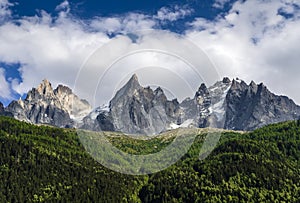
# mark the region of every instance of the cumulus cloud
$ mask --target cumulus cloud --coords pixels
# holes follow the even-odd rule
[[[0,61],[8,63],[20,63],[21,66],[19,70],[23,81],[18,81],[14,80],[13,86],[13,90],[22,95],[28,91],[32,86],[36,86],[43,78],[48,78],[55,86],[59,83],[72,84],[80,67],[86,58],[96,49],[108,41],[109,39],[104,33],[92,33],[85,30],[83,25],[76,21],[61,15],[55,19],[45,12],[41,12],[41,16],[28,17],[20,19],[17,23],[9,21],[0,26]]]
[[[0,23],[4,21],[5,19],[11,15],[11,11],[10,11],[9,7],[13,5],[13,4],[8,2],[8,0],[0,0]]]
[[[152,29],[156,24],[156,22],[149,16],[143,14],[135,13],[130,13],[124,16],[108,17],[95,17],[95,19],[91,20],[89,24],[92,29],[101,32],[109,34],[120,33],[125,34],[129,33],[133,33],[140,30],[145,30]]]
[[[70,12],[70,6],[68,1],[66,0],[64,1],[60,4],[57,6],[56,6],[55,10],[58,11],[64,11],[68,13]]]
[[[214,5],[213,3],[213,7],[218,8],[216,9],[220,9],[224,8],[224,7],[226,3],[230,2],[230,0],[215,0]]]
[[[218,75],[212,63],[202,50],[198,48],[195,44],[173,33],[162,31],[153,30],[136,34],[139,36],[135,44],[128,36],[122,36],[116,38],[96,51],[82,68],[80,73],[76,81],[76,90],[80,92],[84,90],[92,90],[87,97],[94,96],[91,100],[93,104],[100,101],[92,101],[100,98],[107,102],[111,99],[114,93],[136,72],[139,76],[143,85],[162,86],[175,97],[181,100],[188,96],[193,96],[196,90],[203,81],[211,83],[219,79]]]
[[[276,0],[272,1],[249,0],[235,2],[229,12],[218,16],[213,21],[198,17],[188,24],[188,28],[184,34],[180,35],[171,32],[155,29],[161,22],[173,22],[193,13],[186,8],[173,7],[169,8],[161,8],[154,16],[138,13],[130,13],[120,16],[98,17],[88,20],[82,20],[72,16],[69,3],[65,1],[56,8],[59,14],[56,18],[41,10],[39,16],[23,17],[17,20],[7,20],[0,25],[0,61],[8,63],[19,63],[22,82],[15,78],[9,85],[5,79],[3,69],[0,73],[1,94],[11,96],[12,90],[22,95],[45,78],[49,79],[55,87],[60,82],[73,88],[80,97],[88,99],[93,105],[100,105],[107,102],[115,91],[126,82],[134,72],[138,73],[143,85],[161,85],[172,95],[181,99],[185,96],[191,96],[192,92],[203,82],[211,84],[222,76],[239,77],[249,82],[253,80],[266,83],[270,89],[280,94],[286,94],[300,103],[300,97],[298,93],[300,71],[299,67],[300,59],[296,53],[300,53],[300,27],[299,2],[291,0]],[[0,7],[7,11],[9,16],[9,7]]]
[[[10,86],[5,77],[5,70],[2,68],[0,68],[0,98],[1,98],[5,100],[13,99],[12,98],[11,91],[9,86]]]
[[[153,16],[137,13],[129,13],[123,16],[107,17],[96,17],[93,19],[85,21],[75,18],[70,13],[70,7],[68,2],[64,1],[62,4],[58,5],[56,9],[59,13],[58,17],[53,17],[45,11],[40,11],[39,15],[21,18],[16,21],[11,20],[4,23],[0,28],[0,61],[8,63],[16,63],[20,64],[19,70],[22,81],[14,78],[11,83],[12,91],[22,95],[35,86],[44,78],[46,78],[51,81],[54,87],[59,83],[63,83],[75,89],[76,93],[80,96],[87,99],[93,104],[94,97],[96,101],[95,105],[99,105],[103,103],[107,103],[112,93],[117,89],[115,85],[119,85],[120,79],[124,82],[133,74],[133,70],[151,66],[170,72],[172,68],[177,68],[178,72],[182,72],[182,77],[188,79],[180,69],[183,65],[179,59],[178,63],[174,64],[174,57],[168,57],[164,54],[152,55],[149,58],[149,53],[134,55],[121,63],[124,68],[120,66],[118,71],[109,78],[108,89],[98,95],[94,93],[97,83],[101,77],[114,60],[134,50],[143,50],[151,48],[162,50],[177,50],[179,46],[180,36],[167,31],[161,31],[152,29],[157,24],[157,20]],[[166,76],[164,81],[170,81],[169,85],[165,84],[170,92],[181,83],[172,83]],[[193,79],[193,89],[196,89],[201,80]],[[175,93],[171,93],[175,96],[183,97],[182,94],[185,90],[180,93],[180,87]],[[151,81],[150,77],[142,77],[146,84]],[[93,56],[97,56],[96,60],[88,60]],[[159,63],[166,67],[158,67]],[[113,39],[108,35],[114,34]],[[170,84],[175,84],[172,89]],[[146,34],[149,30],[152,34]],[[184,51],[182,48],[177,51]],[[88,66],[88,71],[84,70]]]
[[[300,73],[299,65],[300,61],[296,53],[300,53],[300,36],[298,35],[300,27],[300,22],[298,12],[294,12],[292,16],[281,12],[290,12],[299,5],[299,1],[281,1],[277,0],[271,1],[250,0],[246,1],[237,1],[226,15],[220,16],[214,21],[199,18],[190,24],[193,28],[187,31],[187,36],[206,51],[216,65],[221,75],[228,75],[232,77],[237,77],[244,78],[246,81],[255,80],[259,82],[265,82],[270,89],[276,93],[288,95],[300,103],[300,95],[296,92],[300,85],[299,79]]]
[[[193,10],[187,7],[188,6],[180,7],[176,5],[177,6],[171,7],[163,7],[159,10],[154,18],[159,20],[162,21],[171,21],[171,22],[175,21],[179,19],[185,18],[187,16],[191,15],[193,11]]]

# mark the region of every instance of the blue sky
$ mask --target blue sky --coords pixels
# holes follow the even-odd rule
[[[173,1],[167,0],[161,1],[143,0],[145,1],[135,0],[103,0],[99,1],[95,0],[84,0],[86,1],[78,0],[74,1],[69,1],[73,14],[78,16],[82,18],[92,18],[95,16],[104,16],[119,15],[130,12],[140,12],[150,14],[154,14],[161,8],[167,6],[171,7],[175,5],[181,6],[185,6],[187,5],[195,9],[195,15],[210,18],[214,17],[218,13],[225,9],[219,9],[214,7],[214,1],[208,0],[203,0],[199,1],[195,0],[181,0]],[[35,15],[37,10],[44,10],[55,15],[56,13],[55,9],[62,1],[58,0],[46,1],[41,1],[31,0],[21,1],[15,0],[11,3],[18,3],[14,7],[13,12],[17,15],[25,16]],[[229,7],[226,5],[227,9]]]
[[[191,21],[197,17],[201,17],[213,20],[218,15],[227,12],[234,1],[228,0],[218,2],[226,2],[220,4],[220,6],[213,1],[209,0],[185,0],[169,1],[171,0],[158,1],[144,0],[146,1],[134,0],[109,0],[103,1],[89,0],[83,1],[79,0],[73,1],[68,1],[73,16],[78,18],[87,20],[99,16],[103,17],[120,16],[130,13],[140,13],[148,15],[155,15],[159,9],[163,8],[163,7],[172,9],[176,6],[193,10],[190,14],[183,17],[175,22],[169,22],[160,26],[159,28],[171,30],[171,31],[181,33],[185,31],[186,27],[186,22]],[[26,1],[13,0],[11,1],[14,5],[12,9],[12,13],[15,18],[19,18],[21,16],[33,16],[38,14],[42,10],[43,10],[55,17],[58,13],[56,7],[63,2],[61,0],[45,1],[26,0]]]
[[[165,49],[170,53],[180,54],[184,40],[196,46],[198,50],[188,49],[193,51],[184,53],[185,59],[195,57],[202,52],[210,60],[218,74],[213,78],[205,78],[201,81],[190,81],[193,73],[185,72],[181,73],[183,80],[188,81],[194,90],[203,81],[209,83],[224,76],[243,78],[247,83],[253,80],[257,82],[264,82],[274,93],[287,95],[300,104],[300,97],[298,93],[300,71],[299,67],[300,37],[300,2],[290,0],[276,0],[272,1],[258,0],[214,0],[158,1],[118,0],[97,1],[91,0],[77,1],[37,1],[33,0],[19,1],[0,0],[0,101],[6,105],[12,100],[25,95],[27,91],[38,84],[42,79],[46,78],[50,80],[54,87],[60,83],[73,87],[78,95],[98,104],[106,103],[112,94],[102,92],[99,96],[94,93],[100,91],[92,89],[99,83],[99,79],[108,72],[107,66],[121,54],[134,50],[150,48],[160,41],[160,49]],[[153,65],[156,59],[173,73],[180,62],[174,65],[174,60],[161,55],[151,56],[146,53],[137,59],[125,60],[119,63],[130,68],[117,71],[118,79],[108,78],[111,83],[106,84],[108,88],[102,91],[113,92],[129,78],[137,69],[131,68],[138,64],[145,67]],[[96,53],[101,53],[97,62],[98,66],[94,69],[86,67]],[[140,71],[141,84],[151,84],[152,77]],[[89,80],[90,85],[75,85],[80,77]],[[179,87],[180,91],[170,89],[174,96],[183,94],[187,91]],[[191,61],[201,73],[203,64]],[[172,80],[170,74],[166,74],[165,78]],[[178,67],[181,71],[186,67]],[[154,58],[150,60],[145,56]],[[91,80],[94,75],[98,77]],[[152,30],[150,35],[147,30]],[[177,83],[173,81],[175,87]]]

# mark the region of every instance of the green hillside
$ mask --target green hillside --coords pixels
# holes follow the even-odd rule
[[[250,133],[244,133],[224,132],[218,145],[209,157],[203,161],[198,160],[198,156],[205,134],[199,134],[188,153],[179,162],[165,170],[151,175],[135,176],[121,174],[107,169],[95,161],[86,152],[80,142],[75,130],[69,129],[62,129],[44,126],[36,126],[5,117],[0,117],[0,202],[300,202],[300,122],[287,122],[268,126]],[[151,140],[137,140],[128,138],[113,132],[108,138],[116,147],[133,154],[147,154],[161,150],[173,140],[172,136],[167,137],[161,136]]]

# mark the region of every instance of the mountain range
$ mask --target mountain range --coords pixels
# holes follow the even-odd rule
[[[156,134],[171,129],[183,127],[197,127],[202,128],[207,127],[249,131],[256,129],[269,124],[290,120],[295,120],[300,118],[300,106],[296,105],[292,100],[285,96],[279,96],[272,93],[268,89],[263,83],[257,84],[253,81],[248,85],[243,80],[235,79],[231,80],[226,77],[209,87],[202,83],[193,98],[188,98],[180,102],[177,99],[169,100],[160,86],[155,89],[148,87],[142,87],[139,82],[137,75],[133,75],[130,79],[115,95],[110,102],[108,107],[97,107],[94,111],[89,103],[75,95],[69,87],[60,85],[54,90],[49,80],[43,80],[41,84],[36,88],[32,88],[27,94],[26,98],[22,100],[13,101],[5,108],[0,101],[0,115],[10,116],[20,120],[35,124],[44,124],[67,128],[73,127],[91,130],[116,131],[131,134],[145,134],[149,135]]]

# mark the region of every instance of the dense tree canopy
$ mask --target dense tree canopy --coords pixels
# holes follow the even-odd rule
[[[95,161],[84,149],[74,129],[62,129],[45,126],[36,126],[1,116],[0,121],[0,202],[92,202],[283,202],[300,202],[300,122],[292,121],[268,126],[249,133],[224,132],[218,145],[207,159],[200,161],[198,157],[204,135],[198,135],[190,150],[179,162],[165,170],[154,174],[141,176],[124,175],[107,169]],[[117,147],[125,151],[135,154],[146,154],[158,151],[169,144],[173,139],[156,138],[147,141],[128,138],[124,136],[109,136],[110,141]]]

